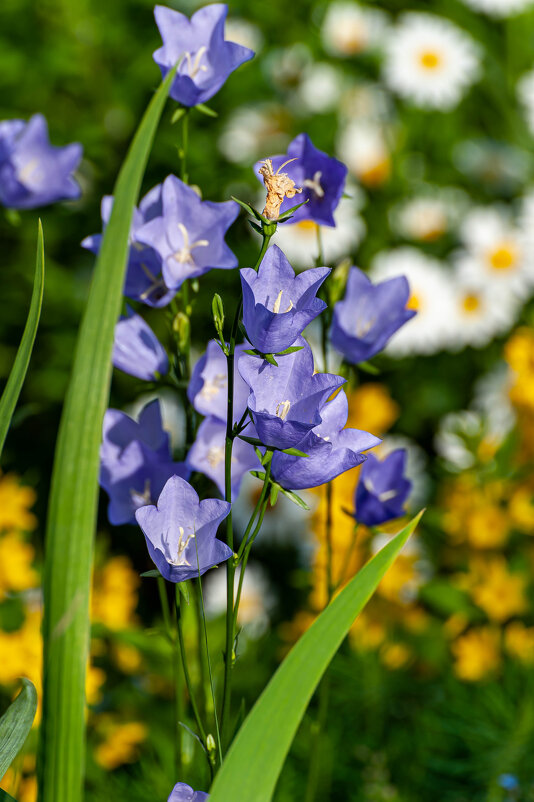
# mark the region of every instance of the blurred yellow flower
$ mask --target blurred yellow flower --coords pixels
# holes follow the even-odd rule
[[[112,655],[115,663],[119,670],[126,674],[134,674],[138,672],[142,665],[142,655],[136,647],[122,642],[113,643]]]
[[[466,530],[468,542],[472,547],[481,549],[498,547],[502,545],[507,541],[509,534],[509,521],[505,511],[496,504],[486,503],[468,513],[466,521]]]
[[[534,489],[529,485],[519,485],[512,493],[509,503],[509,510],[510,518],[515,527],[526,534],[534,534]]]
[[[534,330],[524,327],[515,331],[505,346],[504,355],[513,373],[512,385],[509,393],[512,403],[519,407],[534,411]]]
[[[420,582],[416,566],[418,555],[401,553],[396,559],[386,573],[378,586],[377,592],[389,601],[404,604],[409,604],[412,600],[415,593]]]
[[[459,678],[466,681],[477,681],[496,671],[499,667],[501,660],[499,646],[499,632],[490,627],[483,627],[469,630],[466,634],[462,635],[452,643],[451,648],[455,660],[454,671]]]
[[[349,632],[349,639],[351,644],[354,649],[362,651],[369,651],[374,650],[380,646],[385,640],[387,633],[383,622],[370,616],[368,612],[362,612],[356,619]]]
[[[19,531],[30,531],[34,529],[37,523],[36,516],[28,510],[35,503],[36,494],[32,487],[20,485],[18,477],[11,474],[0,476],[0,531],[14,530]]]
[[[104,670],[98,667],[89,664],[87,668],[85,688],[86,692],[86,701],[88,705],[95,705],[102,701],[103,696],[102,689],[106,679],[106,674]]]
[[[40,689],[42,659],[41,646],[41,614],[39,610],[27,612],[23,625],[19,630],[12,632],[0,631],[0,653],[2,657],[0,661],[0,684],[9,684],[15,682],[21,677],[27,677]]]
[[[105,740],[98,745],[95,750],[95,757],[98,764],[107,770],[112,770],[123,764],[135,762],[139,755],[139,746],[146,740],[148,729],[143,723],[134,721],[122,724],[114,723],[106,718],[104,730],[107,730]]]
[[[27,777],[23,777],[20,783],[17,796],[18,802],[37,802],[38,786],[36,775],[32,775]]]
[[[109,559],[105,565],[95,573],[92,600],[92,620],[103,624],[113,630],[125,629],[135,623],[135,611],[138,601],[138,595],[137,591],[140,581],[138,575],[133,569],[131,562],[126,556],[117,556]]]
[[[502,622],[514,615],[524,612],[527,607],[526,591],[526,576],[510,572],[505,557],[495,556],[487,559],[477,559],[472,561],[468,577],[470,588],[470,593],[474,601],[488,616],[493,621]]]
[[[381,435],[388,430],[399,417],[400,409],[398,405],[391,397],[387,388],[382,384],[370,382],[362,385],[349,395],[349,416],[347,426],[365,430],[377,435]]]
[[[504,640],[505,648],[509,655],[529,665],[534,665],[534,627],[526,627],[522,622],[514,621],[507,625],[504,634]]]
[[[408,646],[402,643],[395,642],[385,643],[380,652],[380,658],[382,663],[390,670],[397,670],[405,666],[412,659],[412,651]]]
[[[4,535],[0,535],[0,600],[10,591],[20,591],[37,586],[39,582],[38,576],[32,565],[34,557],[34,549],[32,545],[24,540],[18,532],[10,532]]]

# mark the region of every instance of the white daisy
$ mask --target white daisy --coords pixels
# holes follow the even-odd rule
[[[252,23],[242,18],[231,18],[226,20],[225,25],[225,40],[236,43],[252,50],[256,53],[260,51],[263,45],[263,35],[260,29]]]
[[[446,19],[434,15],[419,13],[409,13],[402,16],[398,25],[388,40],[384,73],[386,83],[401,96],[421,107],[448,110],[456,105],[477,76],[479,64],[478,48],[468,35]]]
[[[485,425],[481,415],[471,410],[463,410],[458,412],[453,412],[444,416],[439,423],[438,429],[434,439],[434,445],[439,456],[443,458],[447,469],[452,472],[464,471],[474,466],[477,460],[477,450],[485,435]]]
[[[479,347],[485,346],[494,337],[510,328],[516,319],[520,304],[517,297],[508,284],[497,287],[482,276],[470,269],[470,259],[467,261],[468,270],[463,271],[461,261],[458,265],[453,283],[454,303],[451,338],[451,348],[455,349],[467,345]]]
[[[464,3],[475,10],[497,18],[503,18],[520,13],[533,5],[533,0],[463,0]]]
[[[389,150],[381,127],[372,122],[363,122],[355,120],[348,125],[340,134],[337,145],[337,152],[342,161],[346,164],[350,172],[365,186],[372,187],[382,184],[390,176],[391,163]]]
[[[360,5],[355,2],[335,2],[329,5],[323,23],[321,31],[324,47],[332,56],[349,57],[380,46],[383,42],[388,23],[387,15],[381,11]]]
[[[478,379],[474,386],[473,409],[482,413],[486,421],[488,433],[502,441],[515,425],[516,421],[516,412],[510,400],[510,390],[513,380],[508,365],[503,361],[495,366],[490,372]]]
[[[263,104],[258,106],[240,108],[230,116],[218,140],[218,148],[231,163],[250,164],[260,158],[266,153],[284,152],[290,139],[287,133],[289,123],[288,114],[284,107],[276,104]]]
[[[465,276],[479,277],[496,288],[504,291],[511,290],[524,297],[526,288],[532,280],[528,261],[525,257],[525,250],[522,242],[520,229],[515,225],[508,211],[499,207],[476,207],[467,214],[461,227],[461,237],[467,253],[459,257],[460,269]]]
[[[245,628],[245,634],[252,638],[256,638],[265,632],[269,623],[269,614],[274,604],[273,590],[263,570],[257,564],[249,564],[244,575],[238,618],[239,625]],[[226,570],[218,570],[209,572],[203,582],[204,602],[207,618],[214,618],[226,612]],[[236,572],[234,591],[236,595],[241,570],[239,566]]]
[[[454,299],[451,278],[440,262],[427,256],[415,248],[403,247],[392,251],[379,253],[375,258],[370,275],[373,281],[380,281],[400,275],[406,276],[410,286],[411,296],[408,303],[409,308],[416,309],[417,314],[395,333],[386,348],[386,353],[398,357],[414,354],[432,354],[448,346],[451,338],[451,322],[453,318]]]
[[[534,69],[522,76],[517,85],[517,93],[524,112],[529,130],[531,134],[534,134]]]
[[[383,124],[393,116],[393,110],[390,93],[381,85],[370,82],[361,82],[346,89],[341,96],[338,108],[339,118],[346,122],[356,120],[375,123],[375,125]]]
[[[427,186],[421,194],[401,203],[393,208],[391,212],[391,222],[394,229],[405,238],[422,242],[432,242],[441,238],[444,234],[448,233],[460,218],[467,201],[464,193],[454,188]]]
[[[336,226],[330,227],[322,226],[320,230],[325,264],[332,265],[343,258],[353,253],[365,234],[365,225],[359,213],[362,201],[362,197],[356,188],[346,188],[351,198],[342,198],[334,214]],[[304,220],[296,224],[286,223],[279,225],[273,239],[273,243],[278,245],[283,251],[295,269],[305,269],[315,266],[318,253],[318,224],[308,220]]]
[[[320,62],[311,65],[305,70],[300,84],[295,93],[295,100],[303,112],[309,114],[324,113],[336,108],[339,102],[344,85],[343,74],[331,64]]]

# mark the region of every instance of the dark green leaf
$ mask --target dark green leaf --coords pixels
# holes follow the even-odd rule
[[[2,779],[15,758],[22,748],[31,729],[34,720],[37,707],[37,695],[34,685],[27,679],[22,679],[23,687],[19,694],[0,719],[0,780]]]

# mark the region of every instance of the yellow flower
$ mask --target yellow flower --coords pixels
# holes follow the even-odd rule
[[[100,766],[108,770],[112,770],[123,764],[135,762],[139,755],[139,747],[147,738],[147,728],[143,723],[134,721],[122,724],[117,724],[107,720],[106,727],[107,731],[105,740],[98,745],[95,751],[95,757]]]
[[[106,680],[106,674],[103,669],[89,664],[87,668],[85,688],[86,694],[86,701],[88,705],[95,705],[102,701],[103,696],[102,692],[102,688]]]
[[[28,510],[36,501],[35,491],[30,487],[21,485],[17,477],[11,474],[0,477],[0,531],[14,530],[19,531],[30,531],[34,529],[37,523],[35,515]]]
[[[400,554],[385,574],[378,587],[377,592],[389,601],[404,604],[409,603],[412,599],[415,591],[419,584],[419,577],[415,565],[419,555],[412,554]]]
[[[380,658],[383,664],[390,670],[397,670],[405,666],[409,662],[412,657],[412,652],[406,644],[398,643],[385,643],[380,652]]]
[[[509,512],[511,520],[516,527],[521,531],[527,534],[534,534],[534,492],[531,486],[525,485],[520,485],[512,493],[509,503]]]
[[[102,623],[112,630],[118,630],[127,628],[136,622],[134,615],[138,600],[137,590],[140,580],[127,556],[117,556],[108,560],[102,569],[96,572],[93,588],[92,605],[92,620]]]
[[[467,538],[470,545],[476,548],[482,549],[487,548],[495,548],[503,545],[507,541],[509,534],[509,520],[504,510],[496,504],[488,503],[472,510],[467,516],[466,525]]]
[[[489,627],[484,627],[476,629],[472,629],[454,641],[451,648],[455,660],[454,671],[459,678],[465,681],[477,681],[496,671],[500,665],[501,659],[499,647],[499,635],[497,631]]]
[[[0,537],[0,601],[7,592],[14,591],[20,591],[37,586],[39,582],[38,576],[32,566],[34,555],[33,546],[24,540],[18,532],[10,532]]]
[[[113,645],[113,658],[119,670],[126,674],[134,674],[138,672],[142,665],[142,658],[141,654],[137,648],[129,644],[118,642]]]
[[[517,330],[508,341],[505,347],[504,355],[513,373],[513,382],[509,392],[511,401],[516,405],[534,412],[534,330],[524,327]]]
[[[382,384],[370,382],[362,385],[349,395],[349,411],[348,426],[365,430],[377,435],[381,435],[388,430],[399,417],[400,409],[398,405],[391,397],[387,388]]]
[[[528,665],[534,665],[534,627],[526,627],[522,622],[514,621],[507,625],[504,635],[505,648],[509,655]]]
[[[496,556],[488,559],[480,559],[472,562],[468,581],[471,585],[470,592],[474,601],[488,616],[493,621],[502,622],[514,615],[523,612],[527,606],[527,600],[525,594],[526,576],[510,572],[505,557]]]
[[[371,651],[376,649],[382,644],[386,637],[386,630],[383,622],[371,617],[367,612],[362,612],[356,619],[349,632],[349,639],[353,648],[359,651]]]

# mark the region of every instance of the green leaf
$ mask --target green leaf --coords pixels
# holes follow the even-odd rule
[[[6,792],[2,789],[0,789],[0,802],[16,802],[16,800]]]
[[[0,781],[23,746],[30,731],[33,723],[37,707],[37,695],[34,685],[27,679],[22,679],[22,690],[0,719]]]
[[[44,287],[44,246],[42,225],[39,219],[38,228],[37,255],[33,289],[29,312],[22,338],[15,361],[3,393],[0,399],[0,454],[1,454],[10,424],[22,387],[27,371],[40,318]]]
[[[279,668],[254,706],[234,741],[213,784],[210,794],[210,802],[227,802],[231,799],[270,802],[280,773],[296,732],[315,689],[354,621],[372,595],[380,581],[417,525],[421,512],[378,553],[372,558],[327,607],[300,639]]]
[[[174,112],[171,118],[171,124],[174,124],[178,122],[188,111],[188,109],[184,107],[178,107]]]
[[[158,578],[162,576],[158,569],[151,569],[151,570],[144,572],[139,576],[142,578]]]
[[[374,375],[379,375],[381,371],[377,366],[368,361],[365,361],[358,363],[357,367],[361,370],[369,374]]]
[[[218,113],[206,105],[202,103],[195,105],[195,109],[207,116],[214,118],[218,117]]]
[[[309,505],[299,496],[293,491],[287,490],[279,485],[279,490],[289,499],[298,506],[307,511],[311,510],[310,509]]]
[[[89,640],[89,592],[98,496],[99,453],[103,416],[108,403],[112,366],[111,357],[115,325],[121,309],[124,279],[129,247],[128,241],[133,211],[156,130],[175,71],[170,70],[165,80],[153,97],[132,142],[116,183],[112,213],[104,234],[76,347],[73,366],[58,435],[52,479],[45,546],[43,639],[44,649],[43,713],[38,768],[40,802],[81,802],[83,789],[85,747],[85,678]]]

